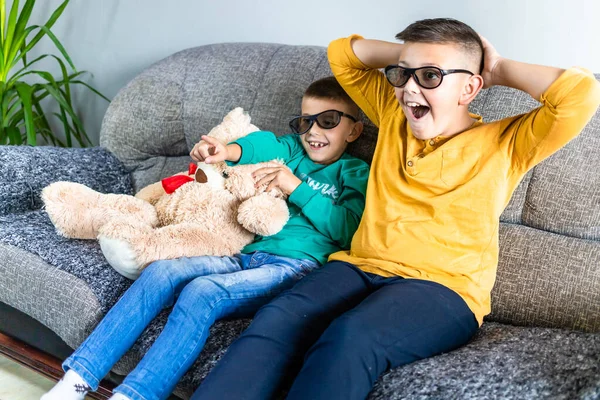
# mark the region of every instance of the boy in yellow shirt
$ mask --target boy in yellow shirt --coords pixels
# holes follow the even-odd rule
[[[500,57],[496,50],[467,25],[451,18],[416,21],[396,36],[403,44],[364,39],[356,35],[332,42],[327,52],[334,75],[357,104],[380,129],[369,179],[365,212],[348,251],[333,253],[326,265],[262,308],[247,331],[237,340],[196,393],[193,399],[232,398],[271,399],[285,383],[285,378],[298,372],[287,399],[364,399],[384,370],[455,349],[469,341],[490,311],[490,295],[497,269],[499,217],[525,173],[574,138],[591,118],[600,103],[600,86],[592,74],[580,68],[562,69],[522,63]],[[468,106],[482,88],[501,84],[524,91],[543,104],[529,113],[485,124],[478,115],[468,113]]]

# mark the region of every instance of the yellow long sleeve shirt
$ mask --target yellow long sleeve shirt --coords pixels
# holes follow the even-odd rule
[[[333,253],[329,259],[349,262],[368,272],[384,276],[398,276],[434,281],[454,290],[463,298],[481,325],[484,316],[490,312],[490,294],[495,280],[499,249],[499,218],[520,181],[528,170],[576,137],[591,118],[600,103],[600,85],[589,71],[577,68],[566,70],[539,99],[542,105],[529,113],[483,124],[480,116],[471,115],[479,120],[470,129],[450,138],[439,137],[425,141],[415,138],[391,86],[380,71],[365,66],[352,51],[351,40],[361,36],[356,35],[334,41],[329,45],[328,56],[333,73],[351,97],[380,130],[368,182],[365,210],[359,227],[352,240],[350,250]]]

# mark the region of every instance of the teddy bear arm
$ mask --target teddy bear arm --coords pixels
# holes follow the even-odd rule
[[[153,205],[164,195],[166,194],[165,190],[164,190],[161,182],[160,181],[149,185],[143,188],[135,194],[135,197],[146,201]]]
[[[58,233],[68,238],[87,239],[96,239],[100,228],[111,220],[131,216],[152,225],[157,223],[156,212],[152,206],[132,196],[123,194],[106,194],[98,192],[84,185],[78,183],[61,181],[52,183],[43,189],[42,196],[46,210]]]
[[[156,259],[168,259],[182,257],[191,257],[208,255],[211,256],[229,256],[240,252],[243,247],[253,239],[250,235],[246,238],[239,237],[236,241],[223,232],[212,232],[208,231],[201,225],[194,223],[184,222],[155,229],[150,236],[148,242],[156,251]]]
[[[243,202],[238,209],[238,222],[246,229],[251,232],[264,236],[271,236],[279,232],[287,222],[289,218],[289,211],[285,200],[278,198],[266,193],[262,193]]]

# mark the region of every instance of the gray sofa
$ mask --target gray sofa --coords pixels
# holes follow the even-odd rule
[[[0,147],[0,331],[62,359],[78,346],[131,282],[108,267],[95,241],[69,240],[57,236],[39,200],[40,190],[49,183],[60,179],[81,182],[103,192],[131,193],[152,182],[187,168],[189,151],[201,134],[209,131],[230,110],[239,105],[248,111],[257,127],[287,134],[287,119],[299,111],[302,92],[313,79],[331,74],[323,47],[239,43],[209,45],[182,51],[151,66],[120,91],[106,112],[101,133],[101,147],[90,149],[62,149],[46,147]],[[500,219],[500,262],[492,299],[493,311],[473,341],[461,349],[389,371],[379,380],[369,398],[378,399],[600,399],[600,143],[600,116],[598,112],[579,137],[531,171],[524,179]],[[176,388],[175,395],[187,399],[249,320],[218,321],[201,356]],[[472,111],[491,121],[530,110],[538,104],[524,94],[508,88],[496,87],[483,91],[472,105]],[[168,314],[165,310],[147,329],[131,351],[116,365],[110,379],[117,380],[137,363],[161,330]],[[376,128],[368,122],[364,135],[349,150],[368,162],[376,144]]]

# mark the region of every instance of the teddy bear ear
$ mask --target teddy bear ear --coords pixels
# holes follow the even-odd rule
[[[208,182],[208,178],[205,172],[201,169],[197,169],[194,175],[194,180],[199,183],[204,183]]]
[[[221,123],[213,128],[208,134],[209,136],[214,137],[223,142],[228,143],[236,140],[260,129],[251,123],[251,117],[241,107],[237,107],[229,112],[223,119]]]

